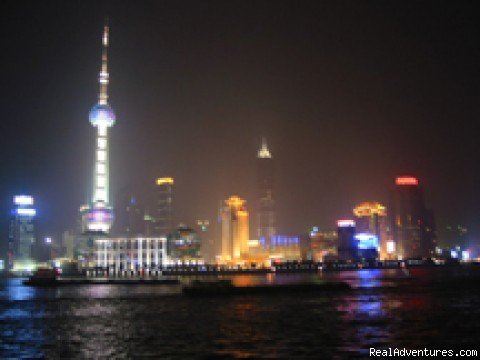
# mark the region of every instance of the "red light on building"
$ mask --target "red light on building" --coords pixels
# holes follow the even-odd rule
[[[418,186],[418,179],[414,177],[397,177],[395,181],[396,185],[411,185]]]

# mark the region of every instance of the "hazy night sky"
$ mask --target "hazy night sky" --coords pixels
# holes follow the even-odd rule
[[[466,224],[474,238],[480,233],[480,189],[479,139],[480,21],[476,2],[404,1],[289,1],[63,1],[1,2],[1,152],[0,202],[2,245],[6,245],[7,223],[13,195],[24,192],[36,196],[41,232],[57,235],[74,225],[79,205],[86,202],[91,186],[95,129],[88,122],[88,111],[97,101],[103,18],[110,17],[110,103],[117,113],[117,123],[111,130],[111,176],[112,196],[118,188],[133,182],[147,197],[157,176],[174,176],[176,219],[191,224],[198,218],[215,219],[219,201],[234,193],[246,198],[251,208],[255,199],[255,158],[262,136],[266,136],[276,162],[276,193],[279,229],[285,233],[300,233],[313,224],[332,229],[337,218],[351,216],[351,208],[360,201],[377,200],[386,204],[396,174],[411,173],[418,176],[425,189],[427,205],[434,209],[438,228],[454,223]]]

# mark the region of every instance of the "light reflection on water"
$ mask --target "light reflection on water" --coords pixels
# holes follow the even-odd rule
[[[475,330],[480,306],[480,295],[471,289],[461,289],[449,292],[438,292],[428,283],[410,287],[412,291],[397,290],[392,285],[401,284],[406,275],[396,270],[363,270],[337,273],[303,274],[271,274],[259,276],[245,275],[232,277],[237,286],[306,281],[341,280],[349,283],[358,289],[351,292],[332,294],[286,294],[270,296],[252,296],[197,298],[182,297],[179,285],[84,285],[42,289],[23,286],[19,279],[1,280],[0,285],[0,358],[36,357],[59,358],[129,358],[133,357],[200,358],[210,357],[225,358],[319,358],[341,358],[368,354],[368,347],[426,346],[434,341],[443,347],[452,346],[462,340],[465,346],[476,344]],[[437,275],[421,274],[427,278]]]

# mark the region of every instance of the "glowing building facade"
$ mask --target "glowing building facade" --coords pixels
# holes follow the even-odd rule
[[[108,233],[111,227],[113,222],[113,211],[110,205],[109,198],[109,147],[108,134],[109,128],[115,124],[116,118],[115,114],[112,108],[108,103],[108,88],[109,80],[107,52],[109,43],[109,27],[105,24],[102,40],[102,62],[99,77],[100,90],[98,103],[91,110],[89,116],[90,122],[97,130],[94,173],[93,184],[93,195],[91,200],[91,204],[86,212],[86,226],[88,231],[101,232]]]
[[[257,174],[258,178],[257,209],[257,236],[264,247],[269,248],[271,244],[272,238],[276,233],[275,222],[276,224],[274,193],[274,166],[272,154],[268,148],[265,138],[263,138],[261,147],[257,154]]]
[[[311,257],[313,261],[322,262],[336,259],[338,254],[338,231],[332,230],[328,231],[322,231],[317,227],[313,227],[310,232],[309,236],[310,240]]]
[[[172,231],[172,207],[173,193],[174,179],[171,177],[163,177],[156,180],[157,191],[156,212],[156,217],[154,229],[155,235],[168,236]]]
[[[95,246],[96,266],[107,270],[113,274],[117,274],[123,271],[147,271],[161,269],[167,262],[166,241],[166,237],[118,237],[114,238],[99,238],[95,240]]]
[[[34,204],[34,200],[32,196],[24,195],[18,195],[13,198],[14,208],[12,209],[9,233],[8,260],[8,269],[14,269],[14,265],[21,262],[31,262],[32,258],[32,247],[35,242],[35,228],[34,224],[36,215],[36,210],[33,206]]]
[[[377,202],[364,202],[353,208],[353,214],[355,215],[356,229],[357,233],[369,234],[374,235],[378,239],[380,258],[385,259],[389,258],[389,253],[387,252],[388,232],[387,210],[385,206]]]
[[[240,261],[242,257],[248,255],[249,227],[249,214],[245,206],[246,201],[237,196],[231,196],[229,199],[225,200],[225,205],[221,212],[221,253],[219,261],[224,263]]]
[[[415,177],[408,176],[396,177],[395,187],[391,193],[390,219],[392,231],[392,236],[396,246],[396,251],[398,258],[402,259],[423,258],[428,258],[432,256],[436,241],[433,211],[426,209],[424,202],[423,190],[418,181]]]

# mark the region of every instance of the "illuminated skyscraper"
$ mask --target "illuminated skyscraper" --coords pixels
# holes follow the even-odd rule
[[[156,214],[155,233],[157,235],[165,236],[169,235],[172,231],[172,205],[173,191],[174,179],[171,177],[163,177],[156,180],[157,190]]]
[[[355,216],[356,226],[356,233],[371,234],[377,236],[380,248],[380,259],[387,259],[387,240],[388,242],[387,233],[387,210],[385,206],[377,202],[363,202],[354,208],[353,212]]]
[[[245,205],[246,201],[236,196],[231,196],[229,199],[225,200],[225,205],[221,212],[221,227],[222,231],[221,236],[221,261],[226,262],[240,260],[241,256],[248,254],[249,226],[249,215]]]
[[[10,223],[9,236],[8,263],[8,268],[11,269],[14,267],[14,262],[21,261],[27,261],[32,259],[32,247],[35,242],[35,228],[34,224],[36,215],[36,209],[33,207],[34,201],[32,196],[22,195],[14,196],[14,206]]]
[[[107,52],[109,43],[109,27],[105,24],[102,40],[102,59],[101,70],[99,74],[99,81],[100,87],[98,103],[91,109],[89,116],[90,123],[97,128],[97,135],[93,187],[93,194],[91,204],[87,212],[87,229],[90,231],[103,232],[109,232],[113,221],[113,211],[109,202],[109,157],[108,134],[108,129],[115,124],[116,117],[114,111],[108,103],[108,88],[109,80]]]
[[[257,213],[257,235],[263,247],[270,247],[272,236],[276,234],[275,221],[274,181],[274,167],[272,154],[268,148],[265,138],[263,138],[261,147],[258,152],[257,157],[258,192]]]
[[[390,219],[393,239],[396,244],[396,252],[398,257],[402,259],[417,258],[427,258],[431,256],[435,245],[435,228],[433,218],[433,212],[425,208],[423,190],[419,184],[418,179],[408,176],[396,177],[395,187],[391,194]]]

